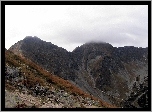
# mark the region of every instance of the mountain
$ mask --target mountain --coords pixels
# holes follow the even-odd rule
[[[115,106],[109,104],[89,94],[88,94],[79,88],[68,81],[63,79],[48,72],[33,62],[31,61],[16,55],[12,52],[6,49],[5,54],[5,108],[114,108]]]
[[[135,107],[139,108],[144,106],[140,103],[143,96],[145,97],[145,105],[147,105],[148,81],[148,48],[139,48],[131,46],[119,47],[118,48],[114,47],[110,44],[104,42],[100,43],[91,42],[84,44],[81,46],[76,48],[71,52],[69,52],[64,49],[52,44],[53,43],[43,41],[37,37],[26,37],[26,38],[18,42],[9,49],[9,50],[18,55],[24,58],[29,59],[39,65],[44,69],[53,74],[71,82],[72,83],[88,93],[105,101],[111,104],[117,105],[119,107]],[[143,93],[144,90],[144,95]]]
[[[90,93],[101,98],[110,103],[115,104],[118,106],[125,107],[130,107],[126,104],[124,104],[125,101],[126,103],[133,93],[139,93],[137,97],[141,95],[142,93],[138,91],[138,89],[134,90],[134,85],[136,84],[135,88],[139,88],[140,85],[144,85],[144,89],[148,87],[147,81],[148,75],[148,48],[140,48],[132,47],[132,46],[116,48],[109,44],[103,43],[88,43],[90,44],[85,44],[77,48],[72,52],[78,55],[77,62],[80,67],[79,68],[77,73],[76,74],[80,77],[74,81],[79,84],[77,85],[82,85],[81,88],[84,88]],[[138,101],[135,97],[136,101],[135,100],[136,104],[131,104],[135,101],[128,105],[134,105],[134,107],[142,107],[138,105]],[[147,89],[144,91],[148,91]]]
[[[69,56],[68,52],[64,49],[57,46],[49,42],[42,41],[42,40],[37,37],[33,37],[27,36],[24,40],[20,41],[10,48],[9,50],[13,51],[14,53],[23,57],[28,58],[31,60],[35,60],[33,61],[38,64],[44,68],[48,71],[61,77],[65,79],[69,79],[74,80],[75,76],[72,74],[74,74],[72,69],[70,69],[69,65],[71,61],[72,60],[68,58]]]

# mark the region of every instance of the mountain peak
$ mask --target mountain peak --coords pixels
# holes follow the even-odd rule
[[[144,78],[148,76],[148,49],[138,48],[132,46],[122,47],[117,47],[119,48],[114,47],[110,44],[105,42],[96,42],[92,41],[84,44],[79,47],[75,48],[72,52],[68,52],[64,49],[49,43],[42,40],[37,37],[27,36],[25,39],[12,46],[10,50],[16,54],[20,54],[23,57],[27,58],[40,66],[49,72],[66,80],[69,80],[82,89],[87,92],[99,98],[103,99],[111,104],[115,104],[119,107],[122,106],[124,107],[132,105],[136,107],[143,107],[142,105],[140,106],[140,102],[138,103],[142,98],[137,96],[138,100],[134,101],[134,98],[130,104],[126,104],[127,101],[131,101],[129,99],[136,96],[131,95],[138,92],[138,96],[142,95],[142,91],[147,91],[146,88],[148,87],[147,82]],[[141,91],[137,91],[141,84],[145,87],[141,87]],[[139,104],[139,106],[135,104],[132,104],[133,101]],[[147,97],[146,95],[142,97]],[[122,101],[119,100],[122,99]]]
[[[41,39],[36,36],[26,36],[24,39],[34,38],[34,39],[38,38],[36,39]]]
[[[86,42],[86,44],[92,44],[95,43],[93,44],[101,43],[106,44],[106,42],[102,41],[88,41],[90,42]]]
[[[95,48],[95,46],[108,47],[114,47],[110,44],[105,42],[100,42],[90,41],[92,42],[88,42],[83,45],[86,46],[94,46]]]
[[[110,44],[105,42],[98,42],[90,41],[92,42],[88,42],[82,45],[81,46],[74,49],[73,52],[79,52],[79,50],[82,51],[80,50],[85,51],[89,52],[87,53],[95,51],[100,52],[104,52],[109,54],[113,48],[114,47]]]
[[[25,41],[44,41],[42,40],[36,36],[27,36],[22,40]]]

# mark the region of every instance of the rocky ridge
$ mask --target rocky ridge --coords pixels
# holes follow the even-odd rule
[[[68,80],[82,89],[91,94],[103,100],[112,104],[116,104],[118,106],[124,107],[129,103],[125,103],[130,97],[135,96],[137,97],[142,96],[140,90],[136,89],[135,91],[134,87],[135,83],[137,88],[141,85],[144,85],[147,89],[148,85],[148,80],[144,80],[148,77],[148,48],[140,48],[129,46],[121,47],[117,48],[107,43],[87,43],[81,46],[76,48],[73,52],[68,52],[64,49],[50,43],[43,41],[36,37],[35,38],[27,37],[11,47],[10,50],[16,54],[29,59],[33,61],[49,72],[54,74],[64,79]],[[137,103],[132,103],[136,108],[141,106],[133,104],[138,104],[138,100],[135,101],[131,101]],[[135,95],[131,95],[134,93],[139,93],[141,94]],[[148,91],[148,89],[143,90]],[[132,107],[134,106],[129,106]]]
[[[115,107],[92,96],[84,92],[69,82],[51,74],[44,70],[40,67],[31,61],[20,57],[16,55],[12,52],[6,49],[5,54],[5,108],[106,108]]]

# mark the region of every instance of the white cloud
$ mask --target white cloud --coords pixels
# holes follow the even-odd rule
[[[109,43],[115,46],[124,46],[129,45],[141,47],[148,47],[148,6],[144,5],[117,5],[119,6],[113,5],[77,5],[71,6],[73,5],[44,5],[46,6],[40,5],[7,5],[5,12],[5,44],[7,49],[12,45],[18,41],[23,39],[26,35],[36,36],[46,41],[51,42],[59,46],[59,47],[63,47],[69,51],[72,51],[76,47],[89,41],[104,41]]]

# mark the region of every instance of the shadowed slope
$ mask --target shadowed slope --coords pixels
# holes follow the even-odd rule
[[[33,95],[33,91],[35,91],[34,87],[43,87],[45,91],[47,87],[50,91],[53,91],[52,88],[55,88],[56,92],[58,91],[62,91],[66,92],[74,98],[77,98],[75,99],[82,97],[82,99],[85,99],[90,98],[90,101],[94,100],[97,104],[96,107],[100,107],[110,108],[114,108],[115,106],[109,104],[94,97],[81,90],[81,89],[70,83],[70,82],[59,77],[49,73],[39,66],[31,61],[16,55],[12,52],[8,50],[5,53],[5,70],[6,68],[5,75],[5,83],[6,89],[10,90],[10,89],[15,91],[19,89],[20,92],[22,92],[18,94],[20,94],[23,92],[23,89],[27,89],[28,93],[32,95]],[[82,102],[78,100],[75,100],[81,104]],[[82,107],[84,106],[85,108],[85,105],[81,105]],[[40,103],[39,105],[36,106],[40,106]],[[42,97],[41,94],[40,97]],[[56,100],[55,98],[54,100]],[[40,94],[40,91],[39,92]],[[100,103],[97,103],[98,102]],[[64,107],[64,104],[63,105]]]
[[[139,48],[131,46],[119,47],[117,48],[107,43],[87,43],[81,46],[76,48],[73,52],[68,52],[64,49],[56,46],[51,43],[46,42],[37,38],[29,37],[20,41],[9,49],[16,54],[31,60],[42,67],[42,68],[51,73],[64,79],[68,80],[83,90],[109,103],[119,106],[125,107],[124,102],[128,99],[133,96],[132,91],[135,93],[140,92],[134,88],[134,84],[137,83],[136,86],[138,89],[139,85],[144,85],[147,87],[149,86],[143,83],[148,81],[144,80],[148,75],[148,48]],[[134,104],[138,103],[136,99]],[[140,107],[139,105],[135,107]]]

